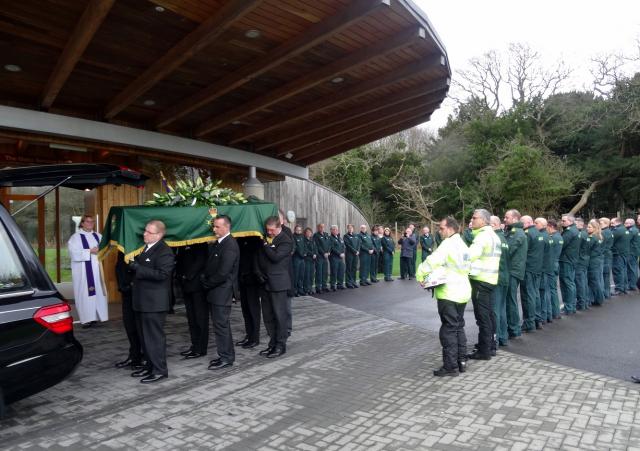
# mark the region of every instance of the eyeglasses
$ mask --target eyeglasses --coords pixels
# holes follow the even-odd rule
[[[159,232],[152,232],[148,230],[147,231],[145,228],[144,233],[151,234],[159,234]]]

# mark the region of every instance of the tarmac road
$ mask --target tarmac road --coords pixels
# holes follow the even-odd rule
[[[602,307],[593,307],[589,310],[545,325],[544,330],[526,334],[510,342],[507,348],[499,349],[625,380],[629,380],[630,374],[640,375],[640,296],[636,293],[612,298]],[[415,281],[397,279],[392,282],[381,281],[373,285],[314,296],[345,306],[437,333],[440,325],[435,298],[431,298],[430,292],[422,290]],[[470,348],[476,341],[477,329],[470,302],[465,313],[467,337]]]

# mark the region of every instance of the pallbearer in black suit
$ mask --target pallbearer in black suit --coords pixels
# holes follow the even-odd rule
[[[341,290],[344,289],[345,269],[345,245],[343,240],[340,236],[338,226],[333,224],[330,229],[331,233],[330,240],[331,244],[329,262],[330,260],[330,271],[331,275],[330,280],[331,291]]]
[[[291,283],[289,270],[293,245],[293,239],[283,231],[279,218],[274,216],[267,219],[265,225],[267,237],[258,256],[258,266],[264,281],[262,292],[262,303],[264,323],[270,338],[269,346],[259,353],[270,358],[276,358],[286,353],[286,344],[288,336],[288,321],[287,306],[289,299],[287,292],[291,287]]]
[[[176,255],[176,276],[181,286],[187,317],[191,342],[190,349],[181,353],[186,359],[202,357],[207,354],[209,327],[209,310],[205,290],[200,280],[200,276],[203,272],[207,261],[207,244],[195,244],[178,248]]]
[[[158,220],[152,220],[146,224],[143,236],[145,247],[144,251],[129,263],[129,267],[134,273],[132,287],[132,303],[142,344],[147,362],[147,366],[143,369],[132,373],[132,377],[142,377],[141,383],[152,383],[168,377],[168,372],[166,360],[166,338],[164,330],[166,315],[170,308],[172,283],[172,272],[174,268],[174,254],[166,243],[162,240],[165,234],[165,224]]]
[[[207,291],[206,297],[209,304],[214,330],[217,352],[219,357],[210,361],[208,369],[215,370],[232,366],[235,360],[235,353],[230,324],[230,318],[232,301],[237,283],[240,251],[237,242],[231,235],[231,219],[225,215],[217,215],[213,222],[214,233],[218,239],[213,243],[209,245],[207,262],[201,278],[203,285]]]
[[[124,254],[119,252],[115,269],[118,288],[121,294],[122,302],[122,315],[125,331],[130,345],[128,355],[126,359],[115,364],[116,368],[130,368],[138,370],[143,368],[142,363],[143,357],[139,331],[138,331],[132,304],[132,287],[133,273],[124,260]]]
[[[246,336],[235,344],[244,348],[253,348],[259,344],[260,340],[261,307],[259,290],[260,286],[260,281],[256,274],[257,254],[262,245],[262,240],[258,237],[247,237],[237,239],[240,250],[239,271],[238,278],[242,312],[245,325]]]

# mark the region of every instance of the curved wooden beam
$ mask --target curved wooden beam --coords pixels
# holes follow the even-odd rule
[[[48,80],[43,91],[40,103],[42,107],[46,109],[50,108],[61,90],[84,52],[115,2],[115,0],[91,0],[87,5],[82,15],[67,42],[54,70]]]
[[[280,115],[261,122],[260,126],[246,129],[237,133],[229,140],[229,144],[235,145],[239,143],[282,127],[293,122],[317,113],[325,109],[335,107],[364,95],[372,93],[378,90],[434,69],[446,67],[446,62],[443,56],[436,54],[405,65],[380,77],[362,82],[342,90],[338,96],[324,97],[306,104],[284,115]]]
[[[419,27],[411,27],[386,39],[381,40],[372,45],[365,47],[343,57],[329,64],[314,70],[249,102],[243,104],[229,111],[225,111],[203,122],[195,131],[195,136],[201,137],[227,125],[234,121],[287,99],[327,81],[336,76],[361,66],[388,53],[415,43],[415,39],[424,39],[426,31]]]
[[[339,14],[328,18],[311,26],[303,33],[273,49],[265,55],[229,74],[159,115],[156,121],[156,128],[164,127],[186,115],[214,101],[218,98],[279,65],[291,58],[307,50],[365,17],[382,6],[389,6],[390,0],[361,0],[354,1]]]
[[[193,31],[186,36],[159,59],[149,67],[135,80],[112,99],[106,107],[104,116],[107,120],[112,118],[127,107],[161,80],[216,39],[237,20],[258,7],[263,0],[232,0],[223,6],[218,13],[203,22]]]

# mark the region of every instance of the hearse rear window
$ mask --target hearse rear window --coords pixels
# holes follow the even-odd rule
[[[15,291],[19,291],[23,290],[29,286],[23,266],[14,248],[13,243],[9,237],[6,229],[2,223],[0,223],[0,295],[5,294],[9,294]]]

